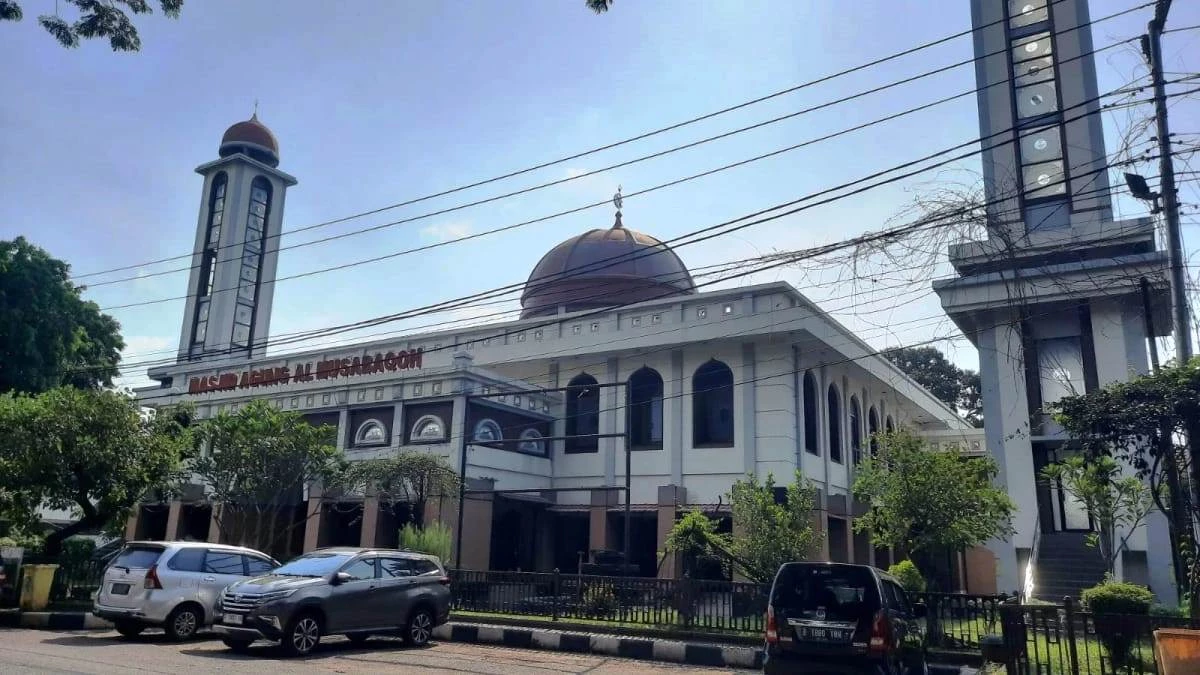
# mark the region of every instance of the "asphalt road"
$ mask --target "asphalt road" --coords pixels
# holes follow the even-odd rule
[[[747,671],[674,665],[597,656],[452,643],[437,643],[423,649],[407,649],[397,640],[376,637],[359,648],[340,638],[328,638],[314,655],[304,660],[283,659],[270,644],[263,643],[244,656],[230,653],[219,640],[209,638],[181,644],[167,641],[163,635],[151,633],[130,641],[108,632],[0,630],[0,671],[6,675],[40,673],[187,673],[192,672],[251,673],[275,672],[292,674],[311,673],[443,673],[503,675],[532,675],[565,673],[595,675],[681,675],[685,673],[743,673]]]

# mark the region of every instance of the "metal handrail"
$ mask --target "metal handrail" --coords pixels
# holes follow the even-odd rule
[[[1025,576],[1021,592],[1022,602],[1027,603],[1031,600],[1035,589],[1034,571],[1036,568],[1040,545],[1040,512],[1035,518],[1035,527],[1030,551],[1030,555],[1026,565]]]

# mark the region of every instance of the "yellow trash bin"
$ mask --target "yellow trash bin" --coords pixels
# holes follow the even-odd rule
[[[23,611],[43,611],[48,606],[50,593],[56,572],[59,566],[55,564],[30,564],[22,566],[22,579],[20,593],[20,606]]]
[[[1193,675],[1200,672],[1200,630],[1176,629],[1159,629],[1154,631],[1155,654],[1161,675]]]

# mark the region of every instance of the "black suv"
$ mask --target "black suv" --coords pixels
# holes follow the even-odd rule
[[[234,583],[224,590],[217,605],[214,629],[230,649],[244,652],[254,640],[278,641],[287,655],[299,656],[310,654],[323,635],[343,634],[358,644],[373,634],[399,634],[409,645],[420,646],[428,642],[434,627],[449,620],[450,580],[438,557],[388,549],[326,548],[307,553],[260,577]]]
[[[884,572],[868,566],[834,563],[796,562],[782,565],[773,582],[767,610],[765,673],[865,673],[889,675],[927,674],[921,622],[925,614],[925,606],[911,603],[897,580]]]

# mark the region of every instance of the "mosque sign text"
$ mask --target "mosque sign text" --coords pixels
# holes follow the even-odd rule
[[[423,349],[411,349],[398,352],[391,352],[300,363],[293,367],[288,365],[245,370],[240,372],[230,372],[194,377],[189,380],[188,394],[193,394],[263,387],[293,383],[299,383],[422,368]]]

